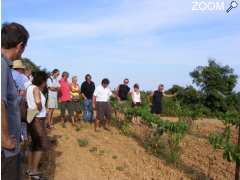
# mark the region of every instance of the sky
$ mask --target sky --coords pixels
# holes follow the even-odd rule
[[[55,68],[70,72],[70,75],[77,75],[80,82],[83,81],[85,73],[91,73],[96,84],[100,83],[101,79],[106,77],[110,79],[112,89],[116,87],[125,77],[129,78],[131,87],[134,83],[138,83],[143,90],[153,90],[161,83],[165,84],[166,88],[170,88],[174,84],[185,86],[192,84],[192,80],[189,74],[195,68],[200,65],[207,65],[208,59],[212,58],[222,65],[228,65],[234,68],[236,74],[240,77],[240,51],[239,47],[240,43],[240,0],[238,0],[239,6],[233,9],[228,14],[224,11],[229,7],[231,0],[170,0],[166,1],[158,0],[67,0],[40,0],[36,1],[30,0],[2,0],[1,14],[2,18],[2,22],[18,22],[25,26],[28,30],[30,34],[30,38],[27,47],[23,56],[29,58],[38,65],[51,71]],[[219,3],[224,3],[225,10],[211,9],[205,8],[211,3],[216,6]],[[200,5],[200,9],[207,9],[204,11],[192,11],[193,3]],[[239,81],[235,90],[240,91]]]

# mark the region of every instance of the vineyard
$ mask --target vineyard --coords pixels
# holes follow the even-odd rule
[[[138,114],[148,113],[145,108],[139,109],[126,108],[129,112],[124,112],[126,105],[120,105],[123,109],[118,111],[114,108],[117,116],[113,115],[111,132],[103,131],[95,133],[92,125],[81,123],[80,128],[74,127],[68,122],[64,127],[60,123],[56,124],[55,128],[48,134],[53,143],[51,150],[45,157],[41,167],[43,171],[50,175],[50,179],[59,179],[57,180],[72,179],[81,180],[88,179],[92,180],[103,179],[136,180],[187,179],[215,179],[219,180],[230,179],[234,179],[234,173],[235,169],[234,160],[230,161],[223,158],[224,149],[218,149],[219,145],[214,149],[209,140],[211,133],[220,133],[224,132],[225,126],[222,121],[215,119],[206,119],[206,118],[195,120],[192,125],[182,119],[174,117],[166,117],[152,116],[154,122],[160,120],[159,123],[151,123],[149,118],[146,122],[142,116],[137,117],[141,123],[133,123],[130,118]],[[236,143],[237,135],[237,129],[230,127],[233,142]],[[59,112],[54,115],[56,121],[58,120]],[[117,105],[119,102],[113,101],[112,103]]]
[[[151,113],[151,99],[150,92],[141,92],[142,105],[139,107],[132,107],[131,97],[128,101],[122,103],[112,97],[111,101],[113,116],[111,121],[112,127],[111,133],[101,132],[95,135],[92,127],[83,123],[78,127],[63,126],[57,124],[56,129],[50,132],[49,136],[56,141],[57,146],[53,146],[50,153],[47,154],[46,161],[51,162],[47,169],[47,173],[52,175],[52,179],[65,179],[71,177],[71,179],[103,179],[218,179],[232,179],[239,180],[240,158],[240,93],[234,91],[238,77],[234,73],[233,69],[228,66],[221,66],[211,59],[207,66],[199,66],[190,74],[196,87],[191,86],[183,87],[175,85],[165,92],[168,94],[174,94],[174,97],[163,97],[163,114],[160,116]],[[96,170],[96,176],[91,175],[92,167],[100,168],[101,171]],[[58,114],[55,115],[56,122],[58,119]],[[70,166],[74,163],[74,168],[64,166]],[[84,156],[79,155],[79,152],[84,153]],[[80,162],[77,162],[77,157]]]

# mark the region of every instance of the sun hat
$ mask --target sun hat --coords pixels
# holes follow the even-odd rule
[[[22,62],[22,60],[16,60],[14,61],[13,62],[13,69],[25,69],[25,67]]]

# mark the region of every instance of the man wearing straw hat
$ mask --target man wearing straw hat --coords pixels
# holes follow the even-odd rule
[[[25,87],[24,85],[27,81],[28,83],[28,79],[24,74],[25,70],[25,66],[23,65],[22,60],[15,60],[13,63],[13,67],[12,72],[13,80],[15,81],[17,88],[19,92],[19,93],[23,93],[25,91]],[[23,96],[23,94],[19,94],[22,96]]]

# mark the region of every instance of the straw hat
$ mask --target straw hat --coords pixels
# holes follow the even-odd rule
[[[13,69],[25,69],[25,67],[22,62],[22,60],[16,60],[14,61],[13,62]]]

